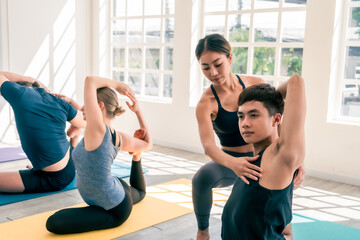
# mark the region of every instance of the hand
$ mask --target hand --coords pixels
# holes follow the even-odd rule
[[[70,104],[71,104],[72,99],[62,94],[58,93],[50,93],[53,95],[61,99]]]
[[[304,179],[305,173],[305,169],[303,165],[302,165],[298,168],[298,172],[294,179],[294,189],[296,189],[301,186],[302,183]]]
[[[135,97],[135,96],[128,95],[128,96],[132,102],[132,104],[130,104],[127,100],[126,103],[130,110],[134,112],[135,113],[137,113],[140,109],[140,107]]]
[[[81,131],[81,128],[78,128],[72,125],[71,125],[67,131],[67,136],[71,137],[69,138],[74,138],[79,136]]]
[[[122,95],[130,97],[129,96],[135,97],[135,95],[132,90],[128,85],[124,83],[118,82],[118,86],[115,88],[117,92],[118,92]]]
[[[258,155],[254,157],[237,157],[239,158],[232,157],[230,161],[230,168],[234,171],[236,175],[242,179],[246,184],[250,184],[250,182],[245,178],[249,178],[252,179],[256,181],[262,176],[261,174],[262,170],[261,168],[249,162],[254,161],[258,159],[259,155]]]
[[[146,134],[146,130],[141,128],[142,129],[137,129],[134,133],[133,137],[136,138],[143,140],[145,138]],[[141,154],[141,152],[129,152],[129,154],[133,156]]]

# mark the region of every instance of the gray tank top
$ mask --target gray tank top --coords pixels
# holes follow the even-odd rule
[[[120,148],[115,146],[112,142],[111,135],[108,126],[106,126],[106,132],[103,140],[101,144],[97,149],[90,151],[85,150],[84,139],[82,139],[73,151],[73,158],[76,169],[76,181],[79,192],[85,202],[90,205],[95,205],[103,208],[106,210],[113,208],[120,204],[123,200],[125,196],[124,190],[118,178],[111,175],[111,166]]]

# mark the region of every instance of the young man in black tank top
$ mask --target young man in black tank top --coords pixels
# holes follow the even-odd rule
[[[250,87],[244,90],[239,97],[239,126],[241,134],[246,142],[254,146],[254,153],[261,156],[253,163],[263,169],[262,178],[256,181],[251,179],[249,186],[239,179],[235,183],[230,197],[224,208],[222,219],[222,239],[287,239],[283,232],[285,228],[291,221],[292,215],[291,208],[292,202],[293,178],[295,172],[304,161],[305,151],[305,144],[304,127],[306,107],[304,81],[299,75],[295,74],[286,82],[279,86],[277,90],[266,83]],[[281,122],[281,136],[278,135],[278,127]],[[286,104],[282,101],[286,98]]]

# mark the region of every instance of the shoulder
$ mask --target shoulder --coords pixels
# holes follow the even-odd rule
[[[205,91],[200,98],[199,102],[197,104],[196,108],[196,112],[210,110],[216,101],[215,97],[210,87],[209,88],[205,90]]]
[[[263,79],[259,77],[243,75],[237,75],[241,78],[245,85],[247,87],[258,84],[265,83],[264,79]]]

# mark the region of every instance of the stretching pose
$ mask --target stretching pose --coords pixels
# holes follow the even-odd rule
[[[0,172],[0,192],[46,192],[60,190],[67,186],[75,178],[75,168],[71,156],[72,149],[67,140],[65,130],[67,120],[75,127],[85,127],[85,122],[82,118],[82,114],[70,104],[55,96],[49,93],[45,86],[41,83],[32,78],[9,72],[0,72],[0,86],[1,94],[4,98],[11,106],[14,112],[17,130],[19,134],[22,147],[32,165],[28,169],[15,172]]]
[[[84,116],[87,122],[83,138],[74,150],[73,157],[77,173],[76,178],[78,189],[83,199],[88,205],[86,207],[63,209],[50,216],[46,224],[48,231],[59,234],[77,233],[116,227],[125,222],[130,215],[133,205],[142,200],[145,196],[146,187],[141,165],[141,152],[148,150],[152,147],[151,139],[138,104],[130,87],[120,82],[98,77],[87,77],[85,81],[84,94]],[[126,102],[131,111],[136,114],[141,128],[135,132],[134,137],[113,130],[111,126],[111,120],[116,116],[120,115],[124,110],[118,104],[116,93],[113,88],[121,94],[130,98],[132,104]],[[111,166],[119,150],[131,152],[133,156],[130,179],[130,187],[121,179],[111,176]]]
[[[284,229],[290,222],[292,218],[292,198],[294,173],[303,163],[305,152],[305,144],[304,127],[306,107],[304,80],[296,74],[276,89],[267,84],[263,84],[246,88],[239,97],[239,125],[240,131],[245,141],[253,145],[255,152],[260,157],[252,163],[264,170],[261,178],[257,180],[249,179],[250,185],[246,184],[238,178],[233,187],[231,195],[224,208],[222,219],[222,239],[242,239],[246,240],[261,239],[289,239],[284,236]],[[278,129],[283,113],[280,137],[278,133]],[[287,98],[285,105],[283,99]]]
[[[250,163],[258,158],[258,156],[253,157],[253,146],[245,142],[241,135],[238,127],[237,102],[240,93],[247,87],[265,82],[260,78],[234,74],[231,70],[232,57],[230,43],[222,36],[217,34],[213,34],[205,37],[199,41],[195,53],[204,74],[206,78],[212,82],[211,86],[204,92],[196,108],[196,114],[201,141],[206,155],[212,160],[200,168],[193,178],[192,183],[192,189],[193,203],[198,225],[197,240],[209,239],[209,220],[212,203],[212,188],[229,186],[233,184],[238,176],[246,183],[250,183],[247,178],[255,180],[261,177],[262,168]],[[301,171],[296,180],[298,185],[302,182],[304,171]],[[215,143],[214,130],[220,141],[221,149]]]

